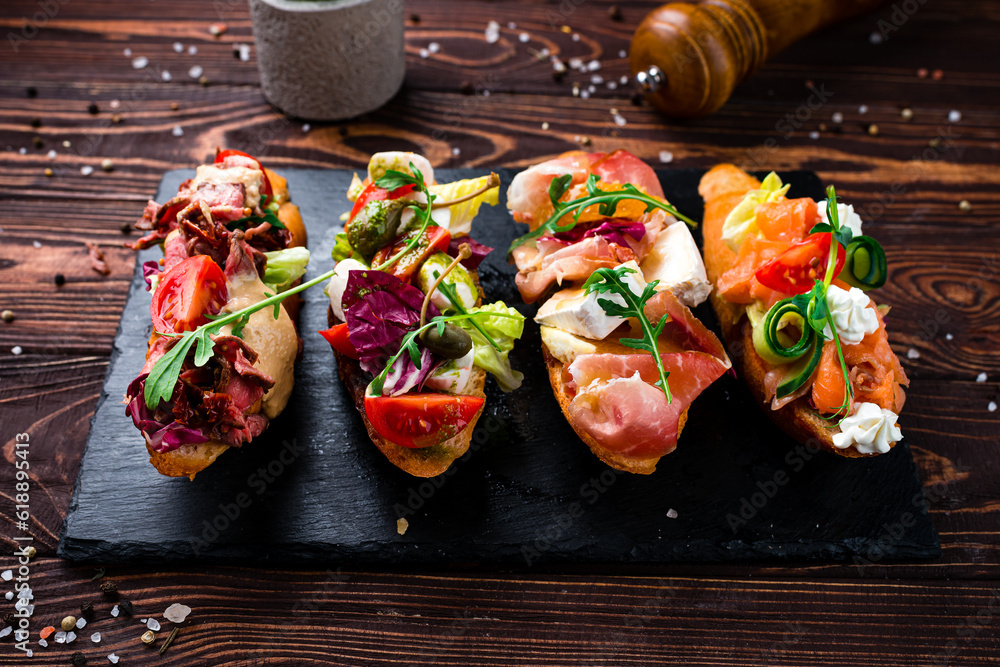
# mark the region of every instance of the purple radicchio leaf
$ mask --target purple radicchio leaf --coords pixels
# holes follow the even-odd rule
[[[453,257],[457,257],[459,252],[459,248],[461,244],[465,243],[469,244],[472,254],[469,258],[462,261],[462,265],[471,270],[475,270],[485,258],[494,248],[480,243],[468,236],[451,237],[447,254]]]
[[[555,234],[553,238],[560,241],[575,243],[585,238],[596,236],[604,236],[609,242],[624,246],[629,246],[626,235],[637,241],[641,241],[646,233],[646,228],[641,222],[615,218],[610,218],[603,221],[598,225],[590,228],[579,225],[568,231]]]
[[[152,288],[152,277],[156,274],[160,273],[161,269],[158,262],[155,260],[151,260],[144,262],[142,266],[143,278],[147,286],[147,291]]]
[[[143,397],[144,386],[148,374],[143,373],[130,384],[127,392],[128,402],[125,413],[131,417],[136,427],[145,434],[151,447],[156,451],[162,453],[174,450],[185,444],[200,444],[209,440],[202,430],[186,426],[174,420],[169,407],[155,411],[148,408]],[[168,421],[159,421],[156,412],[160,412]]]

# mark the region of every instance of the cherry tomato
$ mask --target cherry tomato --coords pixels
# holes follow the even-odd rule
[[[356,360],[359,359],[359,354],[354,346],[349,339],[348,329],[346,323],[333,326],[329,330],[324,330],[317,332],[321,335],[329,342],[334,350],[348,357]]]
[[[398,445],[409,448],[421,448],[436,445],[452,438],[466,428],[481,408],[485,399],[477,396],[430,393],[420,393],[389,397],[365,397],[365,410],[369,421],[380,436]]]
[[[213,162],[217,164],[224,162],[231,157],[243,158],[246,160],[229,160],[231,166],[243,166],[258,169],[263,173],[261,194],[267,196],[269,202],[272,200],[273,190],[267,174],[259,160],[244,152],[232,149],[223,150],[219,149]]]
[[[208,322],[207,314],[216,315],[228,301],[228,290],[224,273],[214,261],[204,254],[182,260],[162,276],[154,293],[151,305],[151,313],[154,329],[163,333],[176,333],[193,330]]]
[[[451,240],[451,234],[445,229],[438,226],[429,226],[423,233],[418,244],[396,261],[387,271],[404,282],[408,282],[424,261],[434,253],[447,251]],[[402,250],[419,230],[414,230],[398,238],[392,245],[384,247],[377,251],[372,261],[372,267],[378,266],[397,254]]]
[[[825,274],[829,258],[832,235],[828,233],[816,233],[806,237],[760,267],[755,273],[755,277],[762,285],[786,294],[798,294],[808,292],[813,286],[817,279],[822,280]],[[845,263],[846,253],[838,243],[834,275],[838,275]]]
[[[359,195],[352,208],[349,219],[350,220],[370,202],[388,199],[393,200],[404,196],[414,191],[415,186],[411,185],[404,186],[391,191],[376,186],[375,183],[370,183]]]

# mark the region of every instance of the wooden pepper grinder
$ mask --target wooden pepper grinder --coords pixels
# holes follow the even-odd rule
[[[736,85],[762,65],[767,58],[816,30],[875,9],[887,0],[696,0],[692,2],[674,2],[660,7],[647,15],[634,34],[630,54],[632,73],[652,104],[670,117],[698,117],[714,112],[726,102]]]

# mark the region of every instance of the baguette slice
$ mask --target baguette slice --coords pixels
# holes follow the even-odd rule
[[[578,436],[602,462],[615,469],[631,473],[648,475],[654,472],[660,456],[642,459],[633,457],[626,457],[603,446],[585,431],[572,419],[568,409],[572,398],[567,390],[565,380],[567,376],[566,365],[552,354],[547,345],[543,341],[542,350],[554,395],[567,421]],[[678,417],[678,440],[687,420],[688,407]]]
[[[229,449],[229,445],[217,441],[213,441],[197,444],[188,444],[167,452],[159,453],[151,447],[147,436],[143,434],[145,440],[150,462],[162,475],[173,477],[187,477],[193,481],[196,474],[210,465],[225,451]]]
[[[371,440],[392,464],[413,476],[425,478],[435,477],[445,472],[455,460],[464,455],[469,448],[474,428],[482,413],[482,406],[465,429],[449,440],[434,446],[422,448],[409,448],[398,445],[383,438],[376,432],[367,416],[364,403],[366,391],[370,381],[369,375],[361,367],[358,361],[334,351],[339,375],[351,395]],[[473,390],[469,394],[484,398],[486,372],[474,365],[472,383]],[[328,321],[330,327],[341,323],[329,308]]]
[[[765,388],[765,376],[771,367],[757,353],[752,342],[752,327],[739,305],[728,302],[713,289],[710,299],[718,317],[723,336],[740,375],[757,399],[758,404],[775,424],[796,440],[846,457],[863,458],[871,455],[860,453],[855,448],[837,449],[833,443],[834,430],[830,422],[819,417],[810,405],[808,395],[799,398],[777,410],[772,410]],[[737,256],[722,240],[723,224],[729,213],[740,203],[747,191],[761,187],[759,181],[732,164],[722,164],[714,167],[702,177],[698,191],[706,203],[702,227],[704,239],[704,260],[709,280],[714,286],[721,275],[734,265]]]

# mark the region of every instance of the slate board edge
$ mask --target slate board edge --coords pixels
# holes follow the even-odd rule
[[[154,558],[159,562],[247,562],[246,551],[249,547],[261,555],[255,561],[263,563],[304,564],[336,562],[406,566],[409,555],[418,556],[419,566],[435,568],[435,561],[427,560],[428,552],[436,549],[437,545],[410,543],[395,544],[392,554],[380,553],[376,548],[366,549],[350,548],[344,551],[344,560],[337,559],[338,545],[324,544],[321,549],[301,544],[273,544],[265,546],[234,543],[212,551],[208,557],[195,555],[189,543],[177,542],[165,557],[164,543],[146,546],[141,543],[130,543],[130,557],[124,560],[117,556],[114,543],[76,538],[69,534],[87,458],[85,449],[68,512],[62,528],[56,555],[80,563],[138,563]],[[606,564],[654,567],[660,563],[693,561],[692,555],[698,553],[698,560],[735,561],[725,553],[738,546],[739,560],[762,561],[772,560],[841,561],[861,557],[878,542],[870,537],[844,537],[844,542],[857,542],[856,549],[840,543],[807,540],[781,543],[767,542],[746,543],[738,540],[722,545],[717,542],[695,541],[674,549],[673,555],[652,561],[620,555],[615,560],[607,559]],[[923,513],[934,541],[928,544],[892,544],[892,552],[884,556],[884,561],[939,557],[941,553],[939,537],[924,508]],[[108,368],[95,411],[91,418],[87,442],[88,449],[98,411],[109,397],[106,387],[107,378],[122,352],[117,343],[125,318],[119,321]],[[520,553],[495,554],[483,564],[522,570],[526,561]],[[542,555],[536,566],[574,563],[572,555],[555,551]],[[905,446],[910,472],[919,484],[919,477],[909,448]],[[448,553],[440,552],[441,566],[468,563],[467,559],[448,561]],[[599,568],[605,561],[594,559],[578,564],[585,568]],[[137,261],[133,282],[142,283],[141,263]],[[786,174],[806,174],[816,179],[814,172],[799,170],[782,172]],[[164,175],[164,181],[172,174],[191,171],[175,170]],[[715,552],[715,557],[706,558],[706,551]]]

